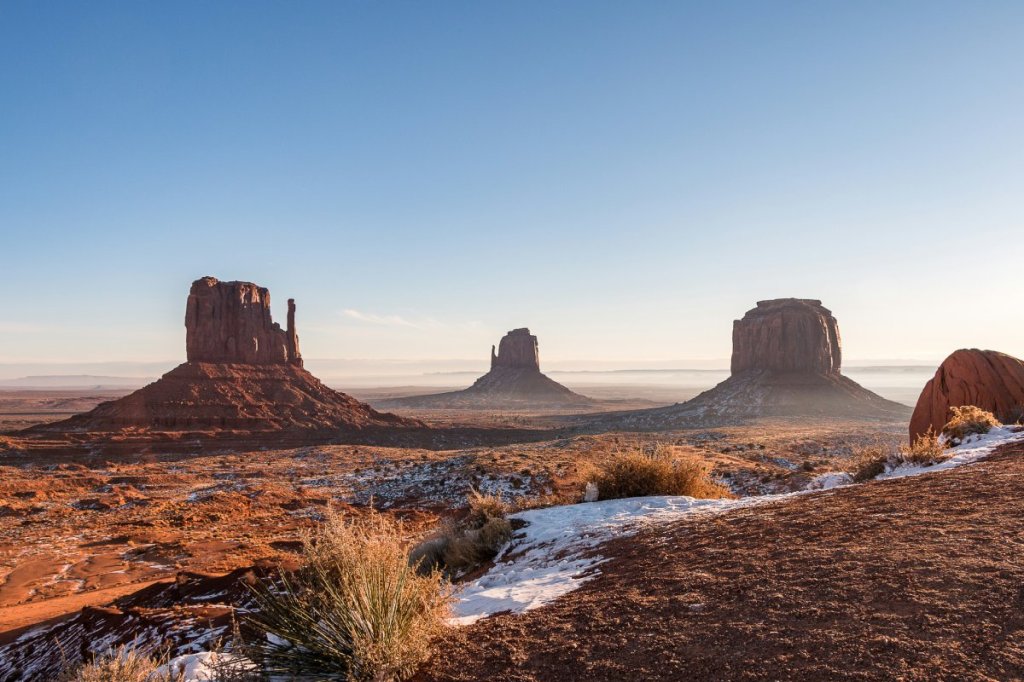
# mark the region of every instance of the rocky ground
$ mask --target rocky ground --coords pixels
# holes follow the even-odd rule
[[[463,505],[471,488],[523,500],[546,496],[562,500],[577,500],[592,467],[618,451],[664,447],[713,462],[715,475],[741,495],[802,489],[817,475],[847,467],[854,448],[874,442],[897,443],[905,426],[833,421],[808,426],[803,422],[779,420],[737,427],[652,434],[604,434],[567,436],[537,443],[441,450],[342,445],[191,455],[148,455],[135,461],[127,458],[75,460],[60,456],[26,458],[0,455],[0,634],[92,604],[102,604],[137,587],[187,571],[220,573],[267,559],[278,560],[291,555],[302,530],[320,516],[329,505],[359,512],[371,504],[411,520],[411,528],[425,530]],[[557,423],[557,416],[521,416],[525,424]]]
[[[601,554],[612,559],[601,565],[599,576],[543,608],[516,615],[499,615],[450,632],[419,680],[755,680],[1015,680],[1024,677],[1024,518],[1018,506],[1024,491],[1024,446],[1013,443],[977,464],[916,477],[874,482],[736,510],[708,518],[697,517],[601,546]]]

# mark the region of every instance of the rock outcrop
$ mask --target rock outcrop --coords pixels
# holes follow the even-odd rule
[[[499,342],[497,355],[492,345],[491,360],[491,369],[502,367],[508,368],[540,371],[539,348],[537,337],[531,334],[528,328],[519,328],[508,332]]]
[[[734,322],[731,370],[734,375],[749,370],[763,370],[781,372],[806,372],[829,375],[839,372],[841,367],[841,347],[838,323],[829,310],[823,307],[820,300],[788,298],[757,302],[757,307],[747,312],[743,318]]]
[[[40,438],[63,437],[79,442],[168,443],[187,437],[200,442],[211,441],[260,445],[327,441],[359,435],[389,443],[396,429],[424,429],[424,423],[380,412],[347,395],[327,387],[303,368],[295,324],[295,302],[289,299],[286,331],[271,320],[269,290],[247,282],[221,282],[209,276],[192,283],[185,314],[187,362],[173,369],[157,381],[125,397],[98,405],[92,410],[63,421],[37,426],[22,432],[24,436]]]
[[[1003,422],[1016,421],[1024,408],[1024,361],[1006,354],[989,350],[961,349],[954,352],[941,363],[934,376],[925,386],[918,400],[910,421],[909,434],[911,443],[929,431],[939,433],[950,417],[950,407],[974,405],[992,413]]]
[[[262,364],[289,364],[301,367],[302,363],[295,326],[295,306],[293,298],[288,300],[288,327],[284,331],[271,317],[269,290],[251,283],[235,281],[221,282],[212,277],[204,277],[193,282],[187,301],[185,318],[186,334],[186,353],[188,362]]]
[[[574,392],[543,374],[540,370],[538,339],[526,327],[509,331],[491,351],[491,369],[466,390],[394,399],[382,402],[382,406],[390,408],[445,409],[497,409],[570,408],[592,405],[593,401]]]
[[[841,374],[841,346],[838,322],[819,300],[786,298],[760,302],[733,325],[732,374],[727,380],[687,402],[668,407],[627,413],[613,418],[618,427],[656,429],[721,424],[763,417],[828,417],[870,419],[903,419],[909,412],[909,407],[882,398]]]

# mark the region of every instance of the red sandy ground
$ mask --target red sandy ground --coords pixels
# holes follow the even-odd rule
[[[497,616],[451,632],[419,680],[588,680],[1020,680],[1024,673],[1024,448],[1015,444],[977,465],[913,478],[877,482],[750,508],[703,520],[688,521],[604,546],[601,553],[614,559],[602,566],[600,576],[550,605],[525,614]]]

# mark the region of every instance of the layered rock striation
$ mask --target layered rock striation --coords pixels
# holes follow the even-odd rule
[[[912,442],[929,431],[939,433],[950,418],[950,408],[966,405],[974,405],[992,413],[1003,422],[1014,422],[1024,414],[1024,360],[996,351],[973,349],[960,349],[948,356],[941,364],[932,379],[927,382],[916,404],[909,426],[909,437]]]
[[[491,351],[491,369],[468,388],[458,391],[389,400],[381,404],[388,407],[430,409],[516,409],[578,407],[590,405],[593,401],[572,391],[540,372],[538,339],[526,327],[509,331]]]
[[[615,418],[620,426],[628,428],[667,428],[730,422],[762,417],[785,417],[796,416],[894,420],[904,418],[910,411],[907,406],[887,400],[864,388],[841,373],[841,339],[836,319],[818,300],[786,298],[760,302],[733,325],[733,347],[730,378],[687,402],[668,407],[627,413]]]
[[[423,428],[422,422],[379,412],[350,396],[327,387],[303,368],[296,329],[294,300],[289,300],[287,328],[283,330],[271,319],[269,290],[248,282],[220,282],[211,276],[194,281],[187,300],[185,317],[187,362],[173,369],[157,381],[125,397],[99,405],[91,411],[60,422],[36,426],[22,433],[31,437],[63,436],[81,440],[174,441],[186,435],[202,439],[266,441],[271,436],[304,440],[329,440],[334,437],[374,431],[382,435],[396,428]]]
[[[734,321],[731,372],[736,374],[751,370],[829,374],[839,373],[841,366],[841,345],[838,324],[831,311],[823,307],[820,300],[786,298],[759,302],[739,320]]]
[[[295,299],[288,299],[288,325],[285,331],[271,319],[269,290],[251,283],[235,281],[221,282],[212,277],[204,277],[192,283],[186,306],[186,353],[188,362],[263,364],[289,364],[301,367],[302,362],[295,325]]]

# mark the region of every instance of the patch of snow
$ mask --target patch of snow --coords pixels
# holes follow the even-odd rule
[[[712,514],[793,497],[850,483],[849,474],[830,471],[813,479],[820,487],[803,491],[729,500],[711,500],[686,497],[648,497],[601,501],[531,510],[510,516],[528,523],[497,556],[493,567],[483,576],[463,587],[454,608],[453,623],[465,625],[500,612],[520,612],[536,608],[572,591],[596,575],[598,565],[607,560],[595,551],[603,543],[613,538],[630,536],[646,526],[663,524],[696,514]],[[879,476],[883,479],[904,477],[944,470],[978,461],[1005,443],[1024,440],[1024,430],[998,426],[983,436],[972,438],[952,450],[951,458],[930,467],[905,466]]]
[[[504,611],[523,611],[538,607],[572,590],[593,576],[593,567],[606,560],[587,551],[610,539],[633,534],[646,524],[665,523],[699,511],[720,511],[761,502],[765,498],[749,498],[741,500],[705,500],[682,496],[665,496],[621,499],[546,508],[517,513],[511,516],[528,524],[499,555],[490,571],[464,588],[455,607],[455,623],[468,624],[488,615]]]
[[[992,428],[988,433],[969,436],[959,445],[950,449],[952,456],[941,462],[929,466],[913,465],[905,465],[899,466],[878,476],[879,480],[907,477],[936,471],[940,471],[975,462],[990,454],[998,446],[1006,443],[1024,440],[1024,431],[1017,427],[1001,426]]]
[[[206,652],[182,655],[174,658],[151,673],[148,679],[155,681],[168,679],[181,680],[181,682],[210,682],[220,679],[218,668],[229,668],[233,671],[256,671],[256,664],[236,654],[210,652]]]
[[[854,483],[852,475],[846,472],[825,472],[814,477],[806,487],[807,490],[826,490],[847,485]]]

